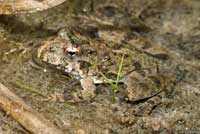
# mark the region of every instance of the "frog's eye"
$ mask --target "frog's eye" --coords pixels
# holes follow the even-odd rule
[[[76,56],[76,52],[69,51],[68,54],[70,57],[75,57]]]
[[[87,54],[90,55],[96,55],[96,51],[91,49],[89,49],[88,51],[87,49]]]
[[[73,57],[74,57],[78,54],[76,53],[79,53],[79,48],[73,47],[74,46],[70,47],[69,47],[65,49],[65,52],[67,52],[68,56]]]

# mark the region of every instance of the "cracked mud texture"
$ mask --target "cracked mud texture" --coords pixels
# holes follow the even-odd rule
[[[18,15],[0,16],[0,81],[24,100],[29,105],[34,109],[42,114],[64,132],[73,134],[84,133],[88,134],[92,133],[103,134],[139,134],[160,133],[164,134],[186,132],[192,132],[200,133],[200,96],[200,22],[200,2],[197,0],[97,0],[67,0],[66,2],[58,6],[45,11],[31,14],[22,14]],[[80,83],[73,79],[67,74],[48,64],[42,63],[36,63],[33,59],[37,49],[43,41],[56,37],[61,28],[71,29],[78,38],[90,43],[97,42],[102,43],[101,49],[112,49],[117,55],[110,54],[111,63],[117,64],[113,70],[117,71],[120,61],[122,52],[126,54],[122,72],[134,83],[123,84],[119,86],[125,92],[118,92],[115,103],[112,102],[112,87],[108,84],[100,84],[96,86],[96,95],[93,99],[85,101],[69,102],[70,99],[78,97],[82,89]],[[6,113],[0,111],[0,132],[8,134],[25,134],[29,133],[17,123]],[[146,94],[141,94],[141,90],[153,90],[163,87],[164,91],[151,97],[143,99],[141,98]],[[75,44],[81,45],[83,43],[76,39],[72,38]],[[104,72],[109,71],[109,67],[103,66]],[[134,98],[139,96],[142,100],[134,101]]]

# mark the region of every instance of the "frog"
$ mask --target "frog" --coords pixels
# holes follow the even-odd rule
[[[83,90],[81,90],[81,98],[84,100],[90,100],[96,97],[96,84],[103,84],[108,82],[101,74],[102,72],[106,76],[110,76],[109,79],[110,81],[115,82],[115,78],[117,78],[118,72],[119,63],[121,59],[120,55],[125,54],[125,61],[123,65],[123,70],[121,76],[120,83],[124,84],[125,97],[121,100],[133,105],[134,105],[135,109],[135,115],[149,115],[154,107],[158,105],[162,102],[162,98],[165,98],[166,92],[167,87],[171,81],[167,80],[165,75],[159,72],[159,64],[150,58],[147,64],[141,62],[144,58],[143,52],[134,52],[130,50],[124,48],[116,49],[112,47],[115,46],[120,45],[115,42],[110,41],[98,37],[94,38],[95,36],[89,37],[78,30],[77,32],[76,28],[64,28],[59,31],[57,36],[48,39],[42,42],[40,46],[37,50],[37,58],[44,62],[54,66],[57,69],[69,74],[72,78],[79,82]],[[75,98],[78,99],[77,95]]]
[[[115,53],[109,54],[112,50],[106,46],[106,44],[101,41],[94,40],[92,41],[86,41],[85,36],[77,35],[75,36],[73,31],[69,29],[63,29],[59,31],[58,36],[49,39],[41,43],[41,46],[37,50],[37,59],[41,59],[44,62],[54,66],[57,69],[62,71],[66,73],[73,79],[79,81],[83,90],[81,90],[81,97],[85,100],[90,100],[96,96],[96,88],[95,84],[105,83],[107,81],[101,76],[100,76],[99,72],[116,75],[118,75],[110,70],[115,70],[117,61],[111,61],[109,57]],[[108,67],[110,68],[107,73]],[[115,81],[112,78],[111,81]]]

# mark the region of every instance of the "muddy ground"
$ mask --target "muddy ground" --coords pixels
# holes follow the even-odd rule
[[[64,132],[72,134],[142,134],[157,133],[168,134],[173,133],[196,134],[200,133],[200,46],[200,1],[196,0],[95,0],[68,0],[64,3],[51,9],[37,13],[5,16],[0,16],[0,81],[24,100],[29,105],[35,110],[41,113]],[[116,50],[121,50],[130,57],[132,61],[126,62],[126,55],[125,62],[128,69],[147,68],[156,64],[159,71],[164,76],[167,82],[164,87],[170,90],[153,106],[148,114],[135,114],[135,110],[140,106],[148,107],[147,99],[137,102],[130,99],[139,91],[133,90],[128,90],[124,84],[120,85],[129,94],[119,92],[116,97],[116,101],[113,104],[112,97],[112,87],[108,84],[101,84],[97,85],[96,96],[92,99],[71,103],[61,96],[67,96],[75,90],[81,90],[80,84],[71,86],[72,80],[65,74],[50,67],[39,65],[36,66],[32,58],[35,52],[41,42],[51,37],[57,36],[59,30],[66,27],[73,29],[84,29],[87,31],[88,41],[98,39],[104,40],[111,49]],[[11,134],[25,134],[29,132],[22,127],[6,113],[0,111],[0,133]],[[131,88],[134,89],[134,83]]]

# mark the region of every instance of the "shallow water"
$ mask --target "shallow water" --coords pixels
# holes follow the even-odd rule
[[[152,3],[144,0],[124,1],[120,0],[114,1],[110,0],[84,1],[77,0],[73,1],[68,0],[66,3],[43,12],[10,16],[0,16],[0,78],[0,82],[4,84],[22,98],[34,109],[42,114],[62,130],[67,133],[77,133],[81,131],[88,133],[106,134],[113,133],[127,134],[132,133],[150,133],[159,132],[168,133],[172,131],[181,130],[185,131],[190,130],[200,131],[200,125],[198,120],[200,111],[199,107],[200,81],[200,56],[199,32],[200,2],[195,0],[180,2],[180,0],[171,0],[168,2],[158,0]],[[97,96],[92,100],[73,104],[66,102],[60,102],[60,100],[46,99],[51,96],[61,96],[64,94],[71,94],[75,91],[81,90],[81,86],[69,86],[73,82],[68,75],[45,64],[41,63],[37,63],[33,60],[33,56],[41,42],[52,36],[56,36],[59,29],[63,27],[75,27],[79,26],[83,27],[91,25],[101,30],[113,29],[117,31],[116,33],[127,32],[130,37],[136,33],[143,38],[151,41],[168,52],[164,54],[171,58],[166,59],[161,56],[154,54],[161,50],[156,48],[150,50],[131,45],[117,45],[110,43],[107,47],[119,48],[117,47],[128,49],[132,52],[131,55],[135,61],[139,61],[145,67],[158,63],[161,72],[170,78],[175,77],[178,82],[170,93],[164,98],[162,103],[155,108],[151,115],[140,117],[133,115],[133,110],[138,106],[129,104],[121,100],[124,96],[118,93],[116,103],[113,104],[110,93],[112,89],[110,85],[97,85]],[[29,133],[13,120],[13,119],[1,112],[0,126],[5,133],[18,134]],[[132,23],[129,18],[133,17],[141,12],[139,16],[145,25]],[[142,5],[150,4],[148,8]],[[114,28],[109,25],[106,24],[114,24]],[[106,17],[110,15],[111,16],[108,20]],[[108,39],[109,37],[103,39]]]

